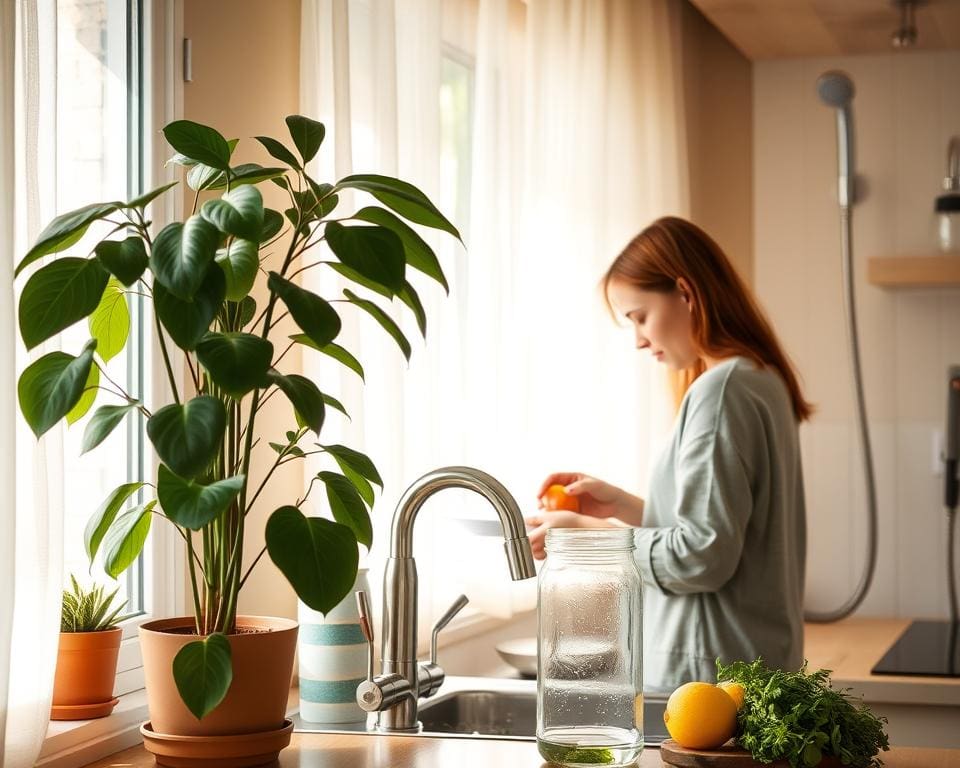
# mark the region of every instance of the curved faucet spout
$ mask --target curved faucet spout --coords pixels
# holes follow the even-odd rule
[[[384,574],[382,675],[373,682],[402,688],[407,695],[392,697],[380,709],[378,729],[389,732],[408,732],[418,729],[417,703],[420,696],[430,695],[442,683],[443,671],[434,664],[424,667],[417,664],[417,571],[412,552],[413,530],[419,510],[428,498],[442,489],[459,488],[471,490],[483,496],[497,512],[502,525],[505,549],[512,578],[518,580],[535,577],[536,573],[522,514],[515,500],[503,485],[489,474],[469,467],[453,466],[435,470],[418,479],[405,492],[396,509],[391,530],[391,551]]]
[[[514,498],[502,484],[489,474],[473,468],[461,466],[452,466],[438,469],[426,474],[411,485],[400,500],[393,521],[391,535],[391,558],[412,558],[413,530],[417,515],[424,502],[438,491],[448,488],[461,488],[471,490],[486,498],[500,518],[511,576],[514,581],[534,577],[536,573],[522,514]]]

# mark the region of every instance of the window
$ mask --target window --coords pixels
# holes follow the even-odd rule
[[[57,212],[67,211],[100,200],[127,199],[139,193],[141,163],[140,153],[142,125],[139,103],[139,74],[138,5],[124,0],[58,0],[57,81]],[[121,483],[144,479],[143,418],[138,413],[126,419],[126,430],[117,429],[96,451],[80,456],[84,419],[71,426],[64,435],[64,482],[66,503],[64,522],[64,574],[86,575],[88,570],[83,533],[88,519],[109,491]],[[143,298],[132,293],[126,295],[131,334],[125,349],[107,363],[106,375],[134,397],[143,396],[145,376],[142,337]],[[143,560],[121,577],[119,598],[127,600],[126,612],[144,613]],[[76,350],[90,337],[86,322],[68,329],[63,338],[63,349]],[[96,393],[96,404],[119,402],[102,389]],[[111,226],[105,223],[87,235],[91,240],[105,236]],[[96,563],[91,575],[99,582],[110,581]],[[101,380],[100,387],[113,388],[107,380]]]
[[[145,37],[144,3],[139,0],[59,0],[37,6],[37,63],[34,71],[20,74],[20,82],[32,84],[20,90],[18,106],[23,112],[17,175],[26,192],[17,199],[18,252],[22,255],[31,243],[23,241],[23,232],[34,235],[56,215],[98,201],[130,199],[152,186],[153,127],[145,128],[152,115],[150,77],[143,71],[151,41]],[[144,420],[135,412],[95,450],[81,455],[84,428],[97,407],[122,402],[113,392],[120,390],[149,402],[153,374],[151,332],[142,298],[133,287],[125,290],[123,308],[130,324],[125,348],[104,363],[98,386],[84,396],[92,402],[85,414],[72,414],[69,427],[39,443],[21,418],[17,424],[17,507],[22,511],[45,503],[62,526],[64,585],[73,573],[81,583],[113,584],[97,563],[90,569],[84,545],[84,531],[90,517],[117,484],[150,478]],[[177,581],[169,562],[177,560],[163,526],[156,526],[142,558],[115,583],[131,617],[125,621],[115,694],[120,695],[143,687],[137,626],[152,615],[174,609]],[[71,327],[30,354],[18,349],[17,369],[22,371],[31,359],[58,348],[75,355],[91,335],[86,319]],[[112,225],[101,221],[68,251],[71,256],[86,256],[95,243],[112,232]],[[37,531],[31,534],[56,542],[54,531]],[[155,220],[161,221],[164,211],[153,211]]]

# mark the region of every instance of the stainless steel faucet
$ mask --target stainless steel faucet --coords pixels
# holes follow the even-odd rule
[[[412,553],[413,531],[418,512],[426,500],[438,491],[448,488],[462,488],[474,491],[488,500],[498,514],[502,526],[508,563],[513,581],[535,577],[534,563],[522,515],[516,501],[502,484],[490,475],[474,468],[455,466],[435,470],[421,477],[406,490],[395,511],[391,533],[391,550],[384,577],[382,673],[374,677],[374,641],[366,595],[358,591],[357,598],[362,628],[368,643],[368,663],[367,678],[357,689],[357,703],[367,712],[379,712],[377,729],[386,732],[409,732],[419,730],[418,699],[434,694],[444,681],[444,672],[437,664],[436,642],[438,633],[467,603],[466,597],[460,596],[434,627],[430,663],[417,663],[417,570]]]

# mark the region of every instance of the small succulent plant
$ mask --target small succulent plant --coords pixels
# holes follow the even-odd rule
[[[113,601],[119,591],[119,587],[108,595],[104,595],[105,591],[103,585],[97,585],[88,590],[80,586],[75,577],[71,574],[72,591],[64,590],[62,595],[61,632],[92,632],[113,629],[120,617],[120,613],[126,605],[126,601],[112,609]]]

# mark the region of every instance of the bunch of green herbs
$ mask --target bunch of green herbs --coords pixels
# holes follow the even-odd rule
[[[828,671],[823,669],[808,674],[806,661],[799,671],[787,671],[768,668],[760,659],[750,663],[738,661],[726,666],[717,659],[717,680],[738,682],[744,689],[744,703],[738,714],[737,743],[752,754],[754,759],[764,763],[787,759],[792,768],[813,768],[825,756],[834,755],[845,765],[861,768],[882,766],[882,762],[877,756],[880,750],[889,750],[888,737],[884,730],[886,718],[874,716],[861,700],[856,700],[844,691],[831,688]]]
[[[88,590],[80,586],[75,577],[71,573],[72,590],[64,590],[62,594],[61,631],[70,633],[104,631],[114,628],[127,601],[125,601],[111,610],[112,604],[117,594],[119,587],[108,595],[104,595],[104,586],[98,585]]]

